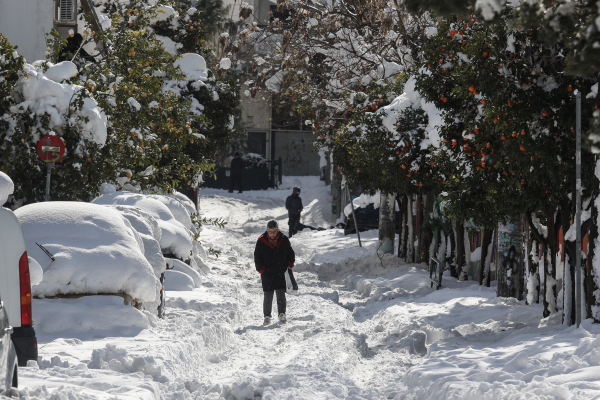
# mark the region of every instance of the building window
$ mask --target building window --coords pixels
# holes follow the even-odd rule
[[[266,149],[267,132],[262,131],[260,132],[248,132],[248,138],[247,143],[248,153],[252,153],[261,155],[261,156],[266,158]]]
[[[60,20],[63,21],[71,21],[75,19],[74,16],[75,0],[60,0],[59,6],[60,8]]]

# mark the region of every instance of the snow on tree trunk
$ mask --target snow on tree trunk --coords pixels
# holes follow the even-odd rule
[[[527,277],[527,285],[526,283],[527,293],[526,298],[527,304],[539,303],[540,278],[539,277],[539,264],[540,260],[538,252],[539,252],[539,245],[533,238],[530,242],[529,261],[529,267]]]
[[[378,251],[384,254],[394,253],[395,225],[395,212],[395,194],[381,192],[379,215],[379,238]]]
[[[544,256],[544,283],[544,311],[543,316],[545,318],[557,312],[557,306],[556,301],[557,295],[555,294],[557,281],[554,277],[554,267],[552,261],[553,256],[550,247],[547,247],[546,252]]]
[[[482,252],[481,257],[479,261],[479,275],[478,280],[480,285],[485,284],[488,288],[490,285],[489,274],[489,270],[488,253],[491,253],[491,247],[492,242],[493,230],[488,229],[484,229],[483,233],[481,251]]]

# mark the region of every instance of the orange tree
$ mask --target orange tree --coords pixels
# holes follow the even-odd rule
[[[574,212],[568,198],[573,192],[575,172],[575,109],[574,88],[589,94],[593,82],[565,76],[565,49],[558,45],[550,46],[540,41],[535,30],[508,30],[506,21],[510,15],[510,10],[505,10],[504,16],[493,24],[481,23],[474,14],[466,18],[450,17],[439,26],[439,30],[424,49],[427,59],[423,73],[419,74],[417,87],[423,95],[445,112],[445,123],[442,133],[447,156],[458,162],[448,163],[452,177],[447,183],[450,213],[461,219],[472,219],[477,225],[491,229],[507,217],[518,218],[524,212],[531,218],[531,212],[543,212],[547,217],[548,234],[547,238],[531,223],[536,238],[547,243],[551,251],[551,262],[545,269],[546,289],[544,316],[556,310],[556,275],[555,256],[557,249],[555,227],[562,225],[566,230]],[[591,154],[584,155],[584,186],[591,189],[593,176]],[[587,103],[584,107],[584,120],[592,114],[595,105]]]
[[[436,131],[432,132],[428,113],[421,108],[420,99],[414,91],[414,78],[406,82],[406,76],[401,76],[392,84],[376,80],[360,91],[348,93],[345,103],[340,105],[338,122],[330,115],[314,121],[315,132],[319,135],[318,144],[333,151],[334,161],[351,186],[360,186],[367,194],[379,191],[396,194],[401,199],[404,195],[427,194],[433,207],[433,195],[439,193],[446,177],[440,174],[436,152],[437,148]],[[432,230],[429,221],[422,221],[424,230],[422,252],[417,256],[422,260],[427,261]]]

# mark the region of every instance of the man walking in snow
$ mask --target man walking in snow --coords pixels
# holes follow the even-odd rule
[[[244,167],[244,160],[240,156],[239,152],[236,152],[233,159],[231,160],[230,169],[230,184],[229,193],[232,193],[234,189],[234,186],[237,182],[239,189],[239,193],[242,193],[242,178]]]
[[[297,233],[297,225],[300,219],[300,215],[303,208],[302,200],[300,196],[301,189],[298,187],[294,187],[292,195],[288,196],[286,200],[286,208],[288,212],[289,237],[291,238],[293,235]]]
[[[276,293],[279,319],[282,323],[286,323],[286,285],[285,274],[290,269],[289,273],[293,283],[295,282],[291,270],[294,266],[295,258],[295,254],[291,246],[289,239],[279,231],[278,224],[274,219],[268,222],[266,232],[261,235],[257,241],[254,254],[254,258],[256,270],[261,274],[261,278],[264,295],[263,311],[264,313],[264,325],[268,325],[271,321],[272,304],[274,295]]]

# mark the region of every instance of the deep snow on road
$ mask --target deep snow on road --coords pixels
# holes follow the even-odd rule
[[[62,399],[416,399],[600,399],[600,329],[586,321],[579,330],[561,325],[559,315],[542,320],[542,306],[496,297],[495,290],[445,277],[444,290],[431,290],[428,275],[419,265],[406,265],[395,256],[376,257],[377,231],[362,233],[364,248],[358,247],[356,235],[344,236],[342,230],[305,231],[290,239],[297,256],[295,271],[300,289],[298,296],[288,296],[288,324],[262,325],[262,288],[253,264],[254,244],[270,219],[277,219],[283,231],[287,232],[284,202],[294,185],[301,186],[305,208],[302,223],[316,227],[329,227],[331,222],[329,188],[314,178],[285,178],[283,189],[232,194],[219,190],[203,190],[201,204],[203,216],[223,219],[228,223],[224,229],[207,225],[199,238],[205,246],[223,251],[220,257],[209,256],[210,274],[202,277],[202,286],[191,291],[168,291],[166,318],[162,320],[123,304],[119,297],[101,296],[60,300],[34,300],[34,316],[38,320],[41,360],[38,365],[20,369],[21,398]]]

